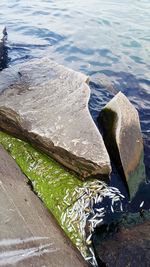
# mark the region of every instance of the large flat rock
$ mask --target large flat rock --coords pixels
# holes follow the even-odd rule
[[[59,267],[75,267],[77,266],[82,267],[87,266],[86,262],[83,259],[80,254],[72,245],[58,226],[52,216],[43,205],[39,198],[33,193],[27,183],[27,178],[23,175],[18,167],[11,157],[0,147],[0,224],[0,266],[3,267],[13,266],[18,267]]]
[[[138,187],[140,182],[145,178],[145,169],[143,161],[143,143],[138,112],[123,93],[119,92],[103,109],[100,117],[100,121],[103,127],[105,143],[108,149],[110,155],[112,159],[115,163],[121,175],[126,179],[131,197],[136,193]]]
[[[90,95],[90,90],[87,83],[89,77],[59,65],[46,58],[44,59],[36,60],[4,70],[0,73],[0,78],[1,82],[0,87],[0,127],[10,133],[18,137],[29,141],[58,161],[68,168],[77,172],[81,177],[100,176],[104,179],[108,176],[111,170],[110,160],[101,135],[100,134],[92,119],[88,109],[88,102]]]

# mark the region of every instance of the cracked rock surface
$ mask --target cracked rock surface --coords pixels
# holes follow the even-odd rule
[[[47,58],[34,60],[27,63],[22,64],[3,70],[0,74],[0,128],[22,139],[27,140],[40,149],[70,169],[78,173],[83,178],[94,176],[104,179],[108,178],[111,171],[110,159],[104,144],[102,137],[93,121],[88,109],[88,103],[90,95],[90,90],[88,84],[88,77],[82,74],[55,63]]]

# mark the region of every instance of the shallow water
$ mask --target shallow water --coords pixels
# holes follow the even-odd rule
[[[8,43],[9,65],[20,63],[30,59],[45,56],[49,56],[57,62],[90,75],[91,79],[91,97],[89,105],[91,113],[95,121],[102,107],[117,92],[121,90],[131,101],[139,111],[145,149],[145,161],[147,177],[150,181],[150,108],[149,104],[150,98],[150,37],[149,33],[150,23],[150,0],[129,0],[125,1],[117,0],[92,0],[94,1],[84,0],[80,1],[66,0],[59,0],[55,1],[45,0],[30,1],[24,0],[0,0],[0,24],[6,25],[8,33]],[[135,202],[139,204],[144,198],[146,202],[145,208],[148,208],[150,201],[150,185],[144,185],[136,198]],[[133,202],[133,209],[136,209]]]

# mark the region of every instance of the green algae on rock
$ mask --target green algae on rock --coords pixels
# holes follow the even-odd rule
[[[78,179],[75,175],[67,171],[56,162],[52,159],[45,155],[35,150],[32,146],[25,142],[10,136],[0,131],[0,142],[4,147],[11,155],[15,160],[20,167],[24,174],[32,181],[34,190],[38,193],[39,196],[54,215],[58,222],[62,225],[61,220],[63,213],[65,213],[67,208],[69,208],[76,199],[75,196],[73,198],[72,196],[75,189],[82,185],[82,181]],[[77,233],[70,230],[68,234],[68,229],[63,223],[63,228],[71,238],[74,243],[80,243],[76,240],[82,238],[74,233]],[[68,194],[66,198],[66,189],[69,194]],[[71,196],[71,198],[68,197]]]
[[[77,250],[72,247],[70,242],[62,233],[58,227],[52,216],[44,206],[40,199],[32,191],[28,183],[28,179],[21,171],[13,159],[0,144],[0,256],[0,266],[28,267],[34,266],[35,267],[59,267],[57,266],[66,267],[89,267]]]
[[[58,163],[52,159],[45,155],[35,150],[32,146],[25,142],[10,136],[0,131],[0,142],[4,147],[11,155],[15,160],[20,167],[23,172],[32,182],[34,190],[42,200],[55,217],[63,229],[84,256],[88,255],[87,252],[87,248],[85,244],[85,240],[82,235],[77,223],[74,224],[69,221],[69,223],[66,214],[68,208],[68,212],[72,207],[72,203],[76,202],[77,196],[77,189],[83,185],[83,183],[76,175],[71,173],[67,171]]]
[[[97,266],[90,240],[93,232],[96,226],[103,223],[103,218],[105,214],[105,209],[103,207],[95,212],[93,206],[99,202],[102,202],[103,198],[110,196],[113,203],[120,201],[122,196],[117,188],[113,189],[103,182],[96,179],[90,179],[86,181],[81,181],[75,173],[72,173],[65,169],[58,163],[46,155],[36,150],[29,144],[0,131],[0,142],[11,155],[24,173],[32,183],[34,190],[54,216],[64,231],[81,253],[85,259],[89,261],[93,266]],[[87,220],[89,228],[86,233]]]

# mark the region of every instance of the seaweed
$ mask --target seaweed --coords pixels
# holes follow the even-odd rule
[[[32,147],[33,146],[26,142],[11,136],[1,131],[0,132],[0,142],[15,160],[23,172],[28,178],[32,185],[34,191],[54,216],[61,227],[86,260],[94,266],[98,266],[95,256],[92,244],[92,235],[97,226],[103,224],[103,220],[106,213],[105,207],[103,206],[102,202],[104,198],[110,198],[112,202],[112,205],[121,204],[121,199],[124,197],[117,188],[110,187],[102,181],[95,179],[88,179],[87,181],[83,181],[74,173],[69,171],[53,159]]]

